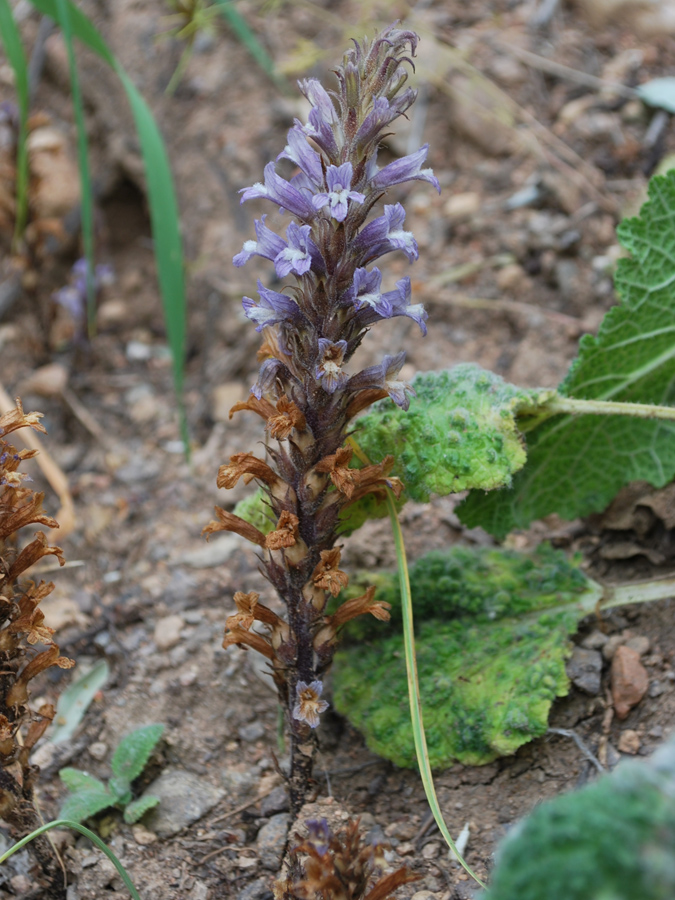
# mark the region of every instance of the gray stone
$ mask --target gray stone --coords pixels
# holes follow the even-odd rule
[[[144,822],[147,828],[162,837],[172,836],[198,820],[213,808],[225,795],[224,791],[213,786],[207,781],[187,771],[178,769],[166,769],[159,778],[148,787],[143,796],[149,795],[159,797],[160,803],[148,815]]]
[[[238,731],[239,736],[242,741],[250,743],[254,742],[262,738],[265,732],[264,725],[259,721],[254,721],[253,723],[241,727]]]
[[[584,638],[581,643],[584,648],[592,650],[601,650],[608,641],[608,636],[596,629]]]
[[[271,817],[269,821],[262,827],[257,837],[256,846],[263,868],[275,871],[279,868],[284,850],[290,823],[290,815],[286,813],[280,813]]]
[[[161,473],[161,465],[155,460],[139,458],[117,469],[115,473],[116,478],[124,483],[131,484],[153,480]]]
[[[261,877],[248,884],[237,896],[237,900],[260,900],[261,897],[270,891],[269,879],[265,877]]]
[[[601,685],[602,655],[596,650],[592,650],[579,647],[575,647],[571,656],[566,665],[567,673],[574,685],[589,694],[594,695],[599,693]]]
[[[260,813],[262,817],[269,817],[279,813],[284,813],[289,811],[289,800],[288,793],[285,787],[279,786],[268,795],[262,799]]]
[[[197,569],[216,567],[226,562],[241,545],[240,539],[233,535],[227,535],[219,537],[212,537],[210,541],[202,546],[187,552],[172,560],[170,564],[182,564]]]

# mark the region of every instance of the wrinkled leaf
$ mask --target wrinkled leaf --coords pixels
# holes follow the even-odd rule
[[[474,491],[458,509],[459,518],[470,527],[479,525],[501,538],[515,527],[527,527],[531,521],[554,512],[568,520],[604,509],[626,483],[642,479],[659,488],[675,478],[675,423],[670,421],[629,419],[624,416],[563,415],[550,419],[527,433],[528,464],[515,476],[511,487],[485,495]],[[650,180],[648,203],[643,206],[640,217],[622,221],[617,235],[632,257],[619,260],[614,284],[621,301],[604,316],[597,337],[583,336],[578,355],[559,390],[562,395],[579,398],[673,405],[675,401],[675,170]]]
[[[138,821],[145,813],[159,804],[160,798],[148,795],[131,802],[126,807],[124,813],[124,819],[128,824],[132,824]]]
[[[87,709],[98,691],[103,687],[109,676],[109,666],[105,660],[100,660],[85,674],[77,678],[59,697],[54,721],[55,725],[49,735],[52,743],[56,744],[61,743],[71,738],[85,715]]]
[[[675,77],[670,76],[653,79],[638,86],[636,90],[641,99],[647,104],[651,106],[663,109],[671,113],[675,113]]]
[[[152,724],[135,730],[123,738],[114,753],[111,762],[112,773],[115,777],[130,783],[141,774],[164,731],[164,724]]]
[[[569,652],[569,636],[575,632],[580,618],[592,611],[602,591],[590,581],[560,552],[544,546],[531,556],[501,549],[456,547],[448,551],[431,553],[414,563],[410,572],[416,620],[420,623],[415,641],[426,738],[432,767],[444,767],[456,760],[470,765],[484,764],[515,751],[521,745],[545,733],[552,701],[568,692],[565,662]],[[402,766],[414,766],[415,754],[407,700],[407,680],[400,633],[401,603],[395,574],[384,574],[379,577],[377,598],[392,603],[392,624],[388,629],[379,622],[369,629],[370,641],[347,646],[336,655],[334,674],[335,708],[363,732],[370,749]]]
[[[397,459],[394,474],[402,478],[407,495],[414,500],[427,501],[431,492],[443,495],[473,488],[491,489],[511,482],[511,476],[525,464],[526,453],[516,422],[516,416],[534,412],[556,393],[539,389],[522,389],[506,383],[500,377],[473,364],[460,364],[452,369],[437,373],[423,373],[414,379],[413,386],[417,394],[407,412],[396,407],[389,401],[382,401],[357,423],[356,439],[371,461],[379,461],[390,453]]]
[[[95,814],[114,805],[116,800],[103,785],[103,788],[82,788],[71,794],[65,800],[60,811],[60,817],[80,823]]]
[[[107,790],[106,786],[103,782],[83,771],[68,767],[59,771],[59,777],[63,782],[71,791],[90,790],[94,791],[97,790],[103,791]]]

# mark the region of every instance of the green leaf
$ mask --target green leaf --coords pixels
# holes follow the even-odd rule
[[[550,707],[554,699],[568,692],[565,660],[569,651],[569,636],[575,632],[580,619],[592,610],[603,592],[560,552],[544,546],[530,556],[500,549],[455,547],[451,551],[430,553],[411,566],[410,575],[417,623],[416,653],[429,758],[433,767],[445,767],[455,760],[472,765],[483,764],[512,753],[523,744],[546,731]],[[413,766],[416,760],[407,701],[407,677],[399,633],[344,648],[336,656],[334,672],[334,706],[364,733],[370,749],[400,765]],[[377,597],[392,602],[393,631],[400,631],[401,604],[394,574],[381,577]],[[388,589],[381,584],[388,577]]]
[[[129,803],[126,807],[124,813],[124,819],[128,824],[132,824],[138,821],[147,812],[159,804],[160,800],[158,797],[147,795]]]
[[[106,786],[103,782],[83,771],[68,767],[59,771],[59,777],[63,782],[71,791],[90,790],[99,790],[103,791],[107,790]]]
[[[186,310],[183,257],[178,208],[167,152],[159,130],[148,106],[93,24],[70,0],[65,0],[73,35],[87,45],[117,73],[127,94],[139,139],[145,172],[159,282],[165,320],[172,356],[174,384],[181,412],[181,426],[187,454],[189,445],[182,395],[185,350]],[[32,4],[43,13],[57,20],[60,0],[31,0]]]
[[[621,762],[615,771],[580,790],[567,793],[541,804],[522,822],[510,831],[499,847],[489,890],[480,896],[485,900],[632,900],[663,900],[675,896],[675,869],[671,850],[675,839],[675,806],[672,799],[675,788],[675,747],[672,740],[648,760]]]
[[[51,743],[58,744],[70,739],[76,731],[96,693],[103,687],[109,676],[109,666],[105,660],[100,660],[87,672],[79,677],[60,695],[57,705],[54,728],[50,732]]]
[[[15,228],[15,242],[21,238],[27,221],[28,207],[28,191],[29,169],[27,147],[27,122],[29,111],[29,89],[28,66],[20,35],[8,0],[0,0],[0,37],[8,59],[14,73],[16,94],[19,111],[19,131],[17,143],[17,170],[16,193],[17,206]]]
[[[389,401],[382,401],[357,423],[356,441],[374,463],[390,453],[396,458],[394,473],[403,479],[407,495],[414,500],[427,501],[431,492],[443,495],[473,488],[491,489],[511,482],[511,476],[525,464],[526,454],[516,423],[516,415],[534,412],[554,395],[553,391],[517,388],[504,382],[500,377],[473,364],[461,364],[448,371],[418,375],[412,383],[417,394],[407,412],[396,407]]]
[[[101,811],[115,805],[116,800],[103,785],[101,788],[82,788],[71,794],[65,800],[60,811],[60,816],[79,823]]]
[[[632,257],[619,260],[614,284],[621,301],[604,316],[597,337],[582,337],[579,354],[558,391],[568,397],[669,405],[675,404],[675,183],[675,170],[650,181],[648,203],[642,208],[640,217],[622,221],[617,235]],[[515,476],[511,488],[486,495],[472,493],[457,510],[462,521],[470,527],[479,525],[501,538],[515,527],[526,527],[533,520],[554,512],[568,520],[604,509],[622,487],[633,480],[644,480],[659,488],[675,478],[675,423],[666,421],[629,419],[623,416],[564,416],[550,419],[527,433],[528,464]]]
[[[82,236],[86,264],[86,285],[88,330],[90,338],[94,336],[96,324],[96,296],[94,278],[95,256],[94,248],[93,199],[93,192],[88,159],[88,143],[81,90],[72,38],[70,18],[67,0],[57,0],[58,22],[62,29],[68,60],[72,99],[77,132],[78,164],[80,177],[81,195]]]
[[[119,779],[123,779],[130,784],[136,778],[141,774],[153,751],[164,731],[164,724],[152,724],[135,730],[123,738],[114,753],[111,762],[112,773]]]
[[[675,77],[670,76],[653,79],[638,86],[636,91],[645,104],[662,109],[675,114]]]

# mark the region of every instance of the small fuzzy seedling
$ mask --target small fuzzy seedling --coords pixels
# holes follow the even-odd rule
[[[675,841],[675,744],[672,740],[647,761],[630,761],[620,764],[613,773],[584,788],[543,803],[509,833],[498,850],[496,865],[489,890],[480,896],[485,900],[638,900],[671,900],[675,895],[675,866],[673,860]]]
[[[159,803],[158,797],[146,796],[133,800],[132,783],[142,772],[164,731],[164,724],[155,724],[138,728],[122,739],[114,753],[111,762],[112,775],[107,784],[85,772],[71,768],[65,768],[60,771],[60,778],[71,791],[61,809],[60,817],[79,823],[105,809],[115,806],[124,808],[124,820],[130,824],[136,822],[150,809]]]

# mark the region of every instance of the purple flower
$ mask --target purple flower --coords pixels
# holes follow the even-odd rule
[[[405,211],[400,203],[384,206],[384,215],[373,220],[364,227],[355,239],[353,246],[362,253],[362,263],[370,262],[389,252],[396,250],[402,250],[406,255],[409,262],[414,262],[418,257],[418,247],[412,232],[403,230],[402,226],[405,219]]]
[[[255,220],[255,230],[258,241],[250,240],[245,242],[241,251],[233,259],[234,266],[240,267],[249,261],[252,256],[257,255],[273,261],[286,247],[286,242],[264,224],[266,216],[262,216],[262,221]]]
[[[325,391],[332,394],[339,388],[343,387],[348,380],[348,375],[341,370],[347,348],[347,343],[344,339],[334,343],[327,339],[321,337],[318,342],[319,346],[320,359],[316,367],[315,376],[320,382]]]
[[[427,331],[426,322],[428,315],[422,304],[411,304],[411,287],[410,278],[406,276],[395,283],[398,291],[392,292],[388,292],[385,296],[392,302],[392,317],[405,316],[410,318],[418,324],[422,332],[426,337]]]
[[[328,708],[329,704],[325,701],[320,699],[323,688],[322,681],[316,680],[308,684],[303,681],[298,681],[296,688],[296,702],[292,712],[293,718],[307,724],[312,728],[316,728],[320,721],[320,714]]]
[[[323,184],[323,173],[320,155],[309,146],[302,126],[296,124],[288,133],[288,143],[283,151],[278,155],[277,160],[284,158],[289,160],[296,164],[313,184],[314,190]]]
[[[243,305],[246,317],[257,323],[256,331],[260,332],[266,326],[288,321],[299,323],[303,321],[304,317],[297,304],[290,296],[265,288],[259,280],[257,285],[260,298],[260,304],[248,297],[243,297]]]
[[[249,199],[262,198],[268,199],[278,204],[282,210],[287,210],[301,219],[310,219],[314,218],[315,213],[311,203],[299,190],[276,173],[274,161],[265,165],[264,174],[264,184],[257,183],[250,187],[241,190],[241,204]]]
[[[392,314],[392,308],[386,296],[382,294],[380,290],[382,275],[379,269],[375,267],[371,272],[364,268],[359,268],[355,271],[353,284],[346,296],[358,311],[368,307],[378,315],[374,318],[389,318]]]
[[[333,836],[326,818],[319,819],[310,819],[305,822],[308,832],[308,839],[313,845],[319,854],[324,855],[328,851],[330,842]]]
[[[350,190],[353,173],[352,164],[348,162],[338,166],[329,166],[326,172],[326,181],[329,193],[317,193],[311,201],[315,209],[319,210],[329,204],[330,210],[330,215],[340,223],[345,220],[348,210],[348,200],[361,203],[366,199],[364,194]]]
[[[369,179],[373,189],[382,190],[397,184],[412,180],[420,180],[430,182],[440,194],[440,186],[431,168],[421,169],[422,164],[426,161],[428,150],[428,143],[414,153],[394,161],[377,172],[375,158],[372,161],[369,173]]]
[[[293,272],[299,276],[308,273],[314,261],[321,269],[323,262],[317,247],[311,239],[311,227],[307,225],[298,226],[295,222],[291,222],[287,230],[288,244],[282,241],[284,245],[274,259],[276,273],[281,279]]]
[[[394,356],[386,355],[380,364],[369,367],[351,378],[348,383],[347,389],[355,393],[361,390],[372,388],[386,390],[393,402],[404,410],[408,409],[410,404],[409,395],[415,396],[415,392],[408,383],[398,380],[399,373],[405,361],[405,352],[401,351]]]
[[[333,126],[339,124],[339,118],[338,113],[328,93],[319,81],[313,78],[298,81],[298,86],[301,91],[326,124]]]
[[[331,158],[339,157],[340,147],[344,142],[344,138],[341,127],[338,123],[333,129],[322,117],[318,109],[311,109],[308,119],[308,123],[305,125],[297,121],[296,122],[306,136],[310,138]],[[340,145],[338,145],[336,135],[340,138]]]
[[[251,389],[251,393],[258,399],[262,398],[264,394],[272,392],[279,378],[288,378],[290,373],[286,366],[279,360],[275,358],[269,358],[264,360],[260,368],[258,379]]]

